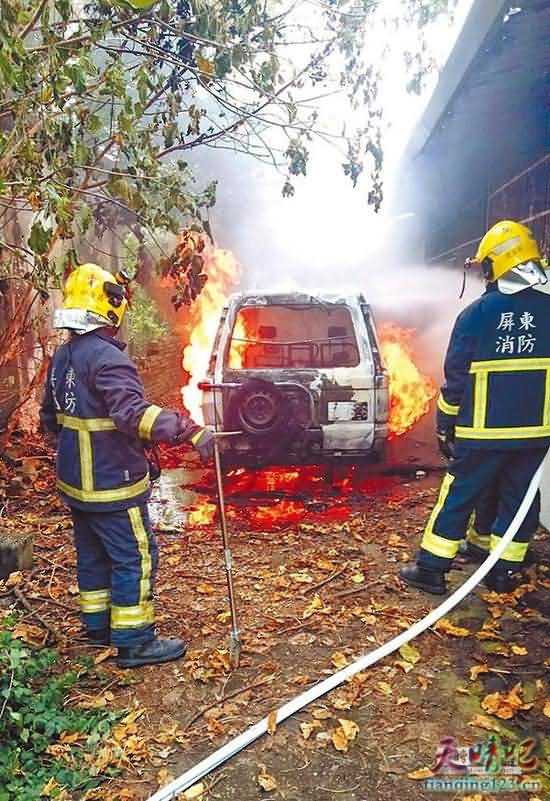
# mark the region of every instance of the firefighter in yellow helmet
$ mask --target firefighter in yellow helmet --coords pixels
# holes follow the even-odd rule
[[[152,593],[158,552],[148,516],[147,503],[150,492],[150,477],[144,447],[159,442],[191,441],[205,461],[213,455],[213,434],[182,413],[149,403],[135,366],[115,337],[128,305],[127,281],[123,273],[115,276],[95,264],[83,264],[70,274],[64,288],[63,307],[55,312],[54,327],[70,331],[69,339],[56,350],[50,366],[40,413],[43,428],[57,437],[57,487],[73,518],[81,612],[89,640],[95,643],[117,645],[120,666],[127,667],[164,662],[183,656],[187,647],[183,640],[158,638],[155,633]]]
[[[509,526],[533,476],[550,446],[550,401],[547,388],[550,384],[550,296],[539,289],[548,281],[542,268],[540,251],[531,231],[519,222],[504,221],[496,224],[482,239],[476,258],[491,289],[469,306],[457,317],[445,359],[445,381],[438,399],[437,434],[442,453],[451,458],[449,469],[443,480],[437,502],[427,523],[415,564],[402,569],[400,575],[408,584],[435,594],[446,593],[445,574],[449,571],[467,530],[470,517],[487,489],[492,488],[499,494],[489,545],[494,548]],[[515,538],[486,579],[487,586],[494,591],[507,592],[515,586],[514,574],[523,562],[530,538],[538,526],[539,502],[538,495]]]

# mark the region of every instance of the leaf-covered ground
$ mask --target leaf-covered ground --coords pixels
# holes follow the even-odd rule
[[[168,473],[152,507],[159,530],[161,563],[157,586],[158,627],[161,633],[183,636],[190,642],[185,661],[126,672],[117,668],[110,649],[94,650],[83,639],[78,618],[75,561],[68,516],[52,491],[52,456],[39,441],[25,441],[11,451],[16,465],[0,467],[3,492],[0,525],[36,532],[34,570],[0,583],[0,611],[16,605],[21,611],[16,635],[38,647],[55,638],[65,668],[86,653],[96,660],[97,686],[76,688],[71,702],[90,707],[124,708],[131,712],[97,755],[97,768],[120,767],[122,776],[106,781],[96,796],[104,801],[138,801],[304,689],[407,628],[438,602],[402,585],[396,575],[401,564],[413,557],[426,516],[433,503],[440,475],[356,475],[336,477],[331,487],[318,472],[309,473],[305,484],[286,473],[284,479],[238,475],[228,480],[237,595],[244,648],[239,669],[231,672],[227,650],[229,627],[219,532],[214,524],[196,525],[211,515],[213,474],[201,470],[187,452],[167,454],[164,459],[185,469]],[[441,737],[454,736],[459,746],[472,745],[497,732],[513,746],[533,735],[540,741],[538,778],[548,783],[550,708],[545,680],[549,664],[548,635],[549,537],[541,530],[533,547],[539,560],[520,589],[506,599],[478,589],[449,618],[395,655],[332,692],[230,761],[185,797],[242,801],[270,798],[291,801],[385,801],[390,799],[467,798],[481,801],[495,796],[464,792],[446,795],[425,790]],[[537,792],[505,795],[510,800],[545,798],[549,785]],[[451,573],[451,589],[462,582],[472,567],[465,565]]]

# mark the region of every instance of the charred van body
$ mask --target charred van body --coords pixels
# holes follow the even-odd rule
[[[388,434],[388,378],[381,359],[372,312],[362,295],[341,296],[325,293],[314,294],[295,292],[232,295],[221,317],[203,391],[203,407],[205,422],[221,431],[240,431],[239,435],[227,438],[223,459],[227,464],[259,465],[273,463],[297,463],[320,462],[336,457],[381,459]]]

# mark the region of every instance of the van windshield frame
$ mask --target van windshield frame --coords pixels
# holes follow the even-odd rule
[[[274,304],[241,306],[236,313],[227,352],[227,363],[230,369],[254,370],[301,369],[330,369],[359,367],[361,359],[353,318],[350,308],[344,304],[327,304],[317,303],[297,304],[275,303]],[[301,314],[301,320],[292,320],[293,325],[288,325],[286,330],[292,331],[298,321],[303,330],[314,335],[289,337],[279,336],[285,333],[284,314],[282,321],[280,311],[284,309]],[[267,318],[265,322],[278,324],[260,324],[262,317]],[[319,336],[324,323],[326,334]],[[282,323],[283,331],[279,332]]]

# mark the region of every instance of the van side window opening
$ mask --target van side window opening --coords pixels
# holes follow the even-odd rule
[[[235,320],[229,352],[228,365],[230,369],[284,369],[356,367],[361,363],[351,313],[345,306],[275,305],[242,307],[239,311]]]

